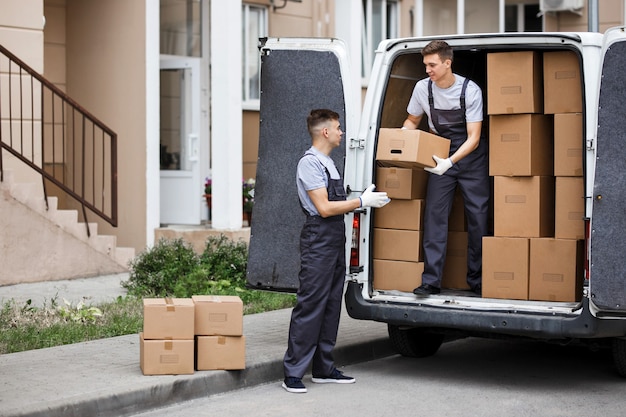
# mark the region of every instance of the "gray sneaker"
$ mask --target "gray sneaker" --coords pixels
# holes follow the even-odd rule
[[[317,383],[330,383],[349,384],[355,382],[355,378],[345,375],[335,367],[329,376],[319,376],[313,375],[312,382]]]

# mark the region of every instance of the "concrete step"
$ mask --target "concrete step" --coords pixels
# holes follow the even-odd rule
[[[98,222],[88,222],[89,236],[87,232],[87,225],[83,222],[79,222],[79,215],[78,210],[58,209],[59,198],[52,196],[48,197],[48,204],[44,198],[42,185],[36,182],[16,183],[13,172],[9,170],[4,170],[4,181],[0,183],[3,190],[7,190],[12,197],[23,205],[47,218],[67,233],[91,246],[94,250],[107,255],[124,268],[128,268],[128,263],[135,255],[135,248],[118,248],[116,235],[98,235]]]

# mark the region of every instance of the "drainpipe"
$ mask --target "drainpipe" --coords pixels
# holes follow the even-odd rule
[[[588,0],[588,32],[599,32],[599,19],[598,4],[598,0]]]

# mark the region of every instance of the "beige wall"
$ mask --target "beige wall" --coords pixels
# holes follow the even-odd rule
[[[0,43],[19,59],[40,74],[43,70],[43,0],[0,0]],[[25,156],[32,158],[36,162],[40,162],[41,155],[31,153],[31,123],[34,123],[35,137],[35,150],[40,149],[40,143],[36,141],[41,127],[41,115],[37,112],[34,116],[30,114],[30,104],[26,101],[20,106],[17,100],[19,88],[18,68],[14,63],[11,67],[11,80],[13,91],[12,109],[14,119],[19,113],[24,122],[20,127],[23,127],[24,141],[28,144],[24,151]],[[9,82],[8,69],[8,62],[3,56],[0,60],[0,82],[4,91],[0,124],[3,134],[3,140],[8,142],[9,123],[7,91]],[[4,169],[11,169],[14,173],[14,178],[19,182],[36,182],[41,177],[30,169],[4,152],[3,157]],[[13,132],[15,138],[20,125],[13,123]],[[24,90],[22,97],[26,100],[30,95],[29,91]],[[25,89],[29,88],[30,83],[26,83]],[[39,99],[35,93],[35,100]]]
[[[545,28],[546,31],[588,31],[588,21],[587,6],[582,11],[582,15],[568,12],[550,13],[544,16]],[[624,13],[624,0],[603,0],[598,1],[599,27],[599,32],[604,33],[610,27],[623,25]]]
[[[270,6],[268,22],[269,31],[268,36],[277,37],[333,37],[335,24],[334,9],[334,0],[303,0],[302,3],[288,2],[285,8],[278,9],[274,12]],[[259,123],[259,111],[243,111],[243,118],[242,148],[243,154],[243,179],[255,178],[258,155]],[[244,0],[249,3],[269,6],[269,0]],[[277,5],[282,6],[282,0],[278,0]]]
[[[118,210],[119,220],[117,229],[99,220],[99,233],[117,235],[117,245],[141,250],[145,247],[146,225],[146,140],[145,23],[145,6],[143,0],[67,0],[66,21],[66,83],[67,93],[118,134]],[[91,215],[90,221],[96,220],[95,215]]]

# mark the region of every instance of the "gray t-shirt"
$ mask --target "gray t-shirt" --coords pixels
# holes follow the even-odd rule
[[[328,187],[328,177],[326,172],[326,168],[330,174],[331,179],[340,179],[340,175],[331,157],[322,153],[312,146],[300,160],[297,167],[297,183],[298,195],[301,203],[305,210],[311,215],[319,215],[319,213],[308,195],[307,191]]]
[[[432,87],[433,91],[434,105],[436,109],[447,110],[451,110],[460,109],[460,96],[465,78],[455,73],[455,83],[450,87],[446,89],[439,88],[433,81]],[[427,115],[429,126],[432,131],[438,133],[431,121],[430,110],[428,99],[428,77],[417,82],[415,86],[407,107],[407,111],[410,115],[417,116]],[[474,82],[470,80],[466,89],[466,122],[479,122],[483,120],[483,105],[482,92],[479,86]]]

